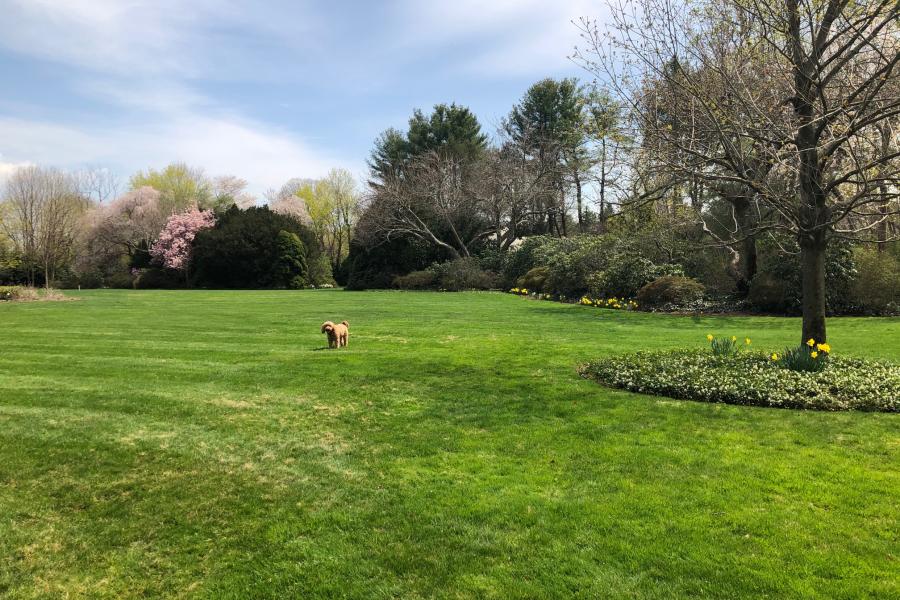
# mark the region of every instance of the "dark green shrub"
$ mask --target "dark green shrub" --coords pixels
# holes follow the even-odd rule
[[[243,210],[233,206],[221,215],[213,228],[201,230],[194,239],[192,268],[197,285],[222,288],[259,288],[278,287],[292,283],[295,272],[289,280],[284,272],[284,264],[280,262],[279,232],[284,231],[296,235],[305,247],[309,282],[317,285],[331,282],[330,262],[325,258],[326,269],[322,262],[323,254],[312,231],[290,216],[273,212],[266,207],[253,207]]]
[[[346,289],[352,290],[375,289],[387,289],[392,287],[394,278],[412,271],[423,270],[436,261],[446,260],[447,256],[442,252],[419,241],[402,238],[395,238],[373,246],[368,246],[356,240],[351,243],[345,270],[347,274]]]
[[[683,275],[700,281],[704,286],[707,292],[719,295],[730,294],[736,290],[736,280],[729,274],[728,267],[729,258],[723,250],[718,248],[706,248],[701,251],[687,252],[678,257],[678,262],[683,268]]]
[[[298,236],[292,232],[281,230],[277,236],[277,261],[275,267],[274,277],[277,284],[289,289],[301,289],[307,286],[309,273],[306,248]]]
[[[506,263],[510,253],[502,251],[494,245],[488,245],[479,250],[477,257],[482,269],[489,272],[498,273],[505,273]]]
[[[470,257],[447,262],[435,264],[430,269],[435,273],[440,288],[448,291],[475,290],[485,290],[495,288],[499,283],[498,278],[492,273],[482,270],[477,259]]]
[[[557,238],[549,240],[535,250],[535,259],[538,265],[549,267],[549,274],[544,286],[544,290],[569,298],[577,298],[588,292],[588,276],[592,273],[604,270],[608,265],[614,243],[613,239],[606,236],[580,235],[569,238]]]
[[[99,270],[92,270],[84,272],[77,272],[69,271],[61,276],[57,286],[62,289],[94,289],[103,287],[107,285],[106,281],[110,276],[109,274],[105,275]]]
[[[117,289],[132,289],[134,286],[134,278],[128,273],[118,272],[110,275],[106,278],[105,283],[106,287]]]
[[[550,273],[550,268],[543,266],[537,267],[530,270],[523,276],[516,281],[516,287],[527,289],[530,291],[539,292],[543,291]]]
[[[851,288],[851,297],[853,304],[866,314],[895,314],[900,311],[900,259],[890,252],[880,252],[873,248],[855,248],[854,253],[854,260],[856,267],[856,275]]]
[[[643,286],[663,276],[684,276],[684,272],[680,265],[657,265],[646,258],[639,256],[618,254],[611,257],[607,268],[589,275],[587,279],[591,296],[598,298],[633,298]]]
[[[414,271],[405,275],[394,277],[393,286],[399,289],[406,290],[419,290],[430,289],[436,287],[437,281],[436,275],[433,271],[427,270]]]
[[[533,236],[524,239],[515,249],[509,251],[505,263],[503,271],[505,282],[509,286],[513,285],[530,270],[541,265],[537,263],[537,258],[536,253],[542,246],[550,242],[552,238],[545,236]]]
[[[321,253],[309,262],[309,283],[316,286],[334,286],[335,282],[332,273],[331,263],[327,255]]]
[[[140,271],[134,283],[134,287],[138,289],[176,289],[184,287],[184,276],[176,271],[159,267],[151,267]]]
[[[777,245],[773,242],[760,243],[761,256],[758,273],[751,283],[748,299],[749,305],[763,311],[789,314],[799,314],[801,309],[801,276],[799,247],[794,239],[784,238]],[[825,259],[826,281],[826,305],[829,314],[844,314],[853,311],[851,288],[856,274],[852,248],[846,240],[834,238],[829,241]]]
[[[758,273],[752,281],[746,301],[755,308],[766,312],[781,313],[794,313],[799,309],[798,300],[793,291],[789,291],[785,282],[768,273]]]
[[[640,306],[657,307],[669,304],[674,305],[691,302],[702,298],[704,291],[704,286],[695,280],[687,277],[671,276],[663,276],[642,287],[637,293],[637,300]]]

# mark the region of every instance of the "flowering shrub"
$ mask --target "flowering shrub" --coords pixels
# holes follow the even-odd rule
[[[852,410],[900,412],[900,365],[845,357],[830,357],[827,368],[816,372],[798,371],[783,368],[769,356],[753,353],[742,353],[732,356],[717,356],[697,350],[675,350],[671,351],[642,352],[599,359],[581,367],[580,373],[605,385],[641,393],[667,396],[680,399],[743,405],[824,410]]]
[[[174,214],[169,217],[157,240],[150,248],[150,254],[156,261],[166,267],[174,270],[183,271],[187,269],[191,255],[191,245],[198,231],[215,226],[215,218],[212,211],[201,211],[195,207],[183,213]]]
[[[826,343],[817,343],[811,338],[806,342],[795,348],[785,350],[780,357],[776,352],[771,357],[772,361],[777,362],[785,368],[796,371],[817,372],[823,370],[828,362],[831,351],[830,345]]]
[[[692,278],[666,275],[647,284],[638,290],[636,297],[642,305],[651,306],[659,306],[671,304],[677,305],[702,299],[705,289],[703,285]]]

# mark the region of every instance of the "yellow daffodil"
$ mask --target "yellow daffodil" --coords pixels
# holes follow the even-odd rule
[[[817,350],[821,352],[830,353],[831,349],[830,345],[826,343],[821,343],[816,346]]]
[[[776,361],[780,358],[779,357],[777,353],[772,353],[771,358],[771,360]]]
[[[748,338],[745,338],[745,344],[749,346],[750,344],[751,346],[751,340],[748,336]]]
[[[815,345],[815,340],[812,338],[811,338],[806,342],[807,346],[812,347]]]
[[[712,342],[714,338],[715,337],[711,334],[708,334],[706,337],[709,342]]]
[[[818,356],[818,352],[816,351],[812,351],[810,355],[813,359],[816,359]]]
[[[737,340],[736,336],[732,336],[731,339],[732,342],[736,342]]]

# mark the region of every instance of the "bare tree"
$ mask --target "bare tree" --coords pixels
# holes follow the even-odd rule
[[[7,183],[4,199],[6,217],[1,223],[22,258],[28,274],[28,284],[35,285],[38,272],[42,273],[45,285],[49,287],[56,276],[58,269],[66,265],[71,260],[78,223],[89,203],[79,192],[77,178],[57,170],[31,166],[17,170]]]
[[[830,236],[862,234],[898,212],[898,151],[856,153],[881,125],[900,114],[900,96],[892,92],[897,77],[900,1],[888,0],[854,3],[847,0],[752,0],[748,2],[700,0],[619,0],[613,7],[613,27],[605,32],[594,22],[582,22],[588,46],[576,55],[585,67],[610,81],[620,99],[637,114],[646,111],[644,82],[651,80],[664,83],[692,102],[690,127],[680,129],[659,127],[655,133],[672,151],[662,159],[679,170],[710,184],[732,184],[752,194],[755,203],[773,212],[775,226],[795,235],[801,251],[803,339],[825,340],[825,252]],[[763,174],[747,165],[750,150],[766,166]]]
[[[431,152],[411,160],[400,176],[389,176],[372,192],[366,211],[365,227],[361,227],[360,236],[363,241],[372,244],[398,237],[411,237],[440,248],[454,258],[471,256],[473,244],[493,234],[494,228],[486,217],[480,199],[469,192],[471,185],[466,181],[473,173],[472,164],[448,155]]]
[[[109,169],[98,167],[92,167],[79,171],[74,174],[80,194],[85,198],[98,205],[101,205],[117,197],[121,187],[121,181]]]
[[[506,251],[518,238],[533,232],[536,223],[544,220],[546,212],[543,200],[553,196],[557,188],[555,178],[550,175],[547,169],[549,163],[531,158],[526,150],[507,138],[501,147],[488,149],[483,157],[472,166],[472,173],[466,180],[467,193],[477,200],[493,229],[491,236],[500,251]]]

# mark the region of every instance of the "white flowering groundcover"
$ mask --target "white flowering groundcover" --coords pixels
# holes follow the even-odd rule
[[[836,411],[845,410],[900,412],[900,365],[847,357],[829,357],[827,366],[821,372],[801,372],[789,370],[762,354],[742,353],[732,357],[716,356],[700,350],[674,350],[670,351],[647,351],[599,359],[581,366],[579,370],[582,375],[607,386],[642,393],[696,401],[758,406]]]

